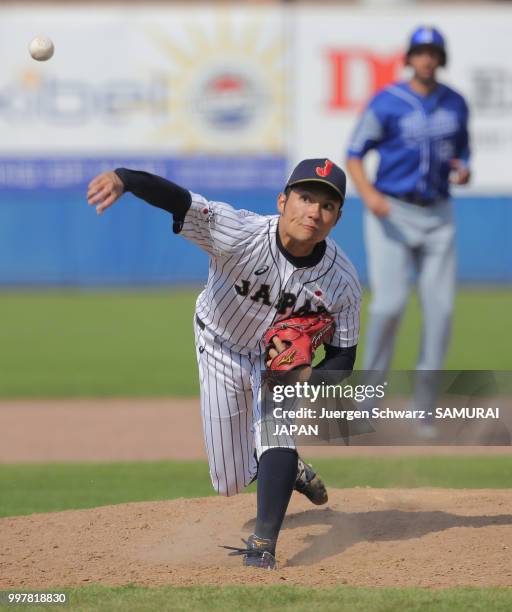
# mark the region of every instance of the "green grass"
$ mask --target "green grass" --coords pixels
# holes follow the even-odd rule
[[[192,318],[195,297],[192,292],[162,293],[90,293],[58,292],[36,293],[29,292],[0,295],[0,326],[0,397],[30,396],[34,397],[134,395],[191,395],[197,392],[195,356],[193,351]]]
[[[512,290],[467,290],[459,290],[456,297],[452,336],[446,361],[445,368],[456,370],[512,370],[512,353],[509,348],[512,338],[512,329],[510,325],[510,314],[512,310]],[[413,295],[403,320],[398,336],[395,357],[393,364],[394,369],[414,369],[419,349],[421,320],[417,296]],[[364,321],[361,328],[365,329]],[[364,304],[368,305],[368,299]]]
[[[163,462],[129,463],[42,464],[0,465],[0,516],[8,516],[92,507],[137,501],[174,499],[180,497],[199,497],[213,495],[206,462],[198,461],[161,461]],[[425,486],[456,488],[509,488],[512,481],[512,456],[465,457],[461,456],[443,457],[396,457],[329,459],[315,461],[314,465],[329,486],[341,488],[363,486],[382,488],[395,487],[407,488]],[[255,491],[255,484],[247,490]]]
[[[27,292],[3,293],[0,298],[0,398],[21,397],[127,396],[197,395],[198,391],[197,372],[192,326],[192,317],[197,291],[107,292]],[[458,293],[453,337],[446,364],[446,369],[473,369],[512,370],[511,342],[509,321],[512,310],[512,291],[465,291]],[[418,349],[420,321],[417,299],[413,296],[399,335],[393,368],[413,370]],[[362,321],[362,337],[356,366],[361,366],[368,300],[365,296]]]
[[[2,293],[0,299],[0,398],[21,397],[129,396],[194,395],[198,393],[197,372],[192,327],[192,319],[197,290],[165,292],[28,292]],[[465,291],[458,293],[453,339],[446,365],[446,369],[512,369],[511,339],[509,322],[512,309],[512,291]],[[394,369],[413,369],[419,342],[419,315],[417,300],[413,297],[399,334]],[[366,312],[369,299],[365,296],[361,330],[366,329]],[[363,332],[356,367],[361,365],[364,343]]]
[[[455,588],[436,590],[413,588],[379,588],[341,587],[316,589],[284,586],[235,587],[170,587],[152,588],[131,586],[114,588],[94,586],[61,590],[69,595],[69,604],[62,606],[15,606],[16,610],[42,610],[46,609],[85,610],[89,612],[110,612],[130,610],[136,612],[218,610],[222,612],[237,610],[306,612],[312,610],[330,611],[393,612],[404,610],[411,612],[468,612],[509,611],[512,606],[512,588]],[[51,592],[60,592],[58,588]]]
[[[512,456],[497,456],[449,456],[371,457],[314,460],[314,466],[329,486],[341,488],[364,486],[383,488],[441,487],[446,488],[510,488],[512,480]],[[307,458],[307,453],[304,449],[304,457]]]
[[[160,462],[134,463],[41,464],[19,465],[0,465],[0,516],[28,514],[36,512],[47,512],[78,508],[90,508],[98,506],[136,501],[173,499],[181,497],[201,497],[215,494],[212,488],[206,462],[200,461],[165,461]]]

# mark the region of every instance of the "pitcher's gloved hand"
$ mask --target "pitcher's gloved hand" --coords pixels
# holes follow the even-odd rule
[[[311,373],[311,365],[315,351],[321,344],[329,342],[333,336],[335,325],[333,318],[328,313],[314,313],[303,316],[292,317],[278,322],[271,326],[264,335],[264,341],[266,349],[265,356],[266,365],[269,372],[287,372],[300,368],[301,372],[301,379],[308,380]]]

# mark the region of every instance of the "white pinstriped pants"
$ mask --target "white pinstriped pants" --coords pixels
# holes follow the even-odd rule
[[[201,409],[204,435],[212,484],[218,494],[229,496],[239,493],[253,480],[257,473],[256,451],[258,459],[270,446],[261,444],[261,412],[260,399],[261,371],[264,367],[263,355],[258,354],[244,355],[233,351],[218,338],[199,325],[194,316],[194,325],[196,344],[196,354],[199,368]]]

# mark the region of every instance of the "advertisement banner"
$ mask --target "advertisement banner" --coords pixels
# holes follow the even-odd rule
[[[2,33],[0,52],[3,59],[0,80],[0,185],[19,187],[19,177],[27,175],[27,186],[34,187],[33,176],[42,176],[48,166],[54,175],[59,158],[72,156],[73,165],[63,173],[68,177],[86,174],[80,166],[83,159],[143,156],[166,160],[189,159],[193,174],[197,155],[199,172],[206,158],[228,160],[223,176],[243,185],[238,168],[239,156],[244,166],[248,157],[262,160],[260,181],[265,182],[265,171],[276,161],[281,183],[287,131],[285,101],[286,73],[286,42],[282,36],[283,12],[267,6],[263,9],[153,6],[123,7],[53,6],[20,6],[1,8]],[[36,62],[29,56],[27,45],[38,33],[50,37],[55,45],[55,55],[49,62]],[[26,166],[27,157],[51,158],[55,163]],[[41,184],[56,182],[42,177]]]
[[[512,23],[512,9],[502,6],[428,7],[428,18],[424,7],[407,7],[407,12],[398,7],[364,9],[306,6],[300,5],[294,15],[294,127],[293,150],[296,157],[328,155],[339,162],[343,161],[349,139],[361,110],[372,95],[391,81],[408,77],[403,61],[408,39],[415,28],[422,24],[435,25],[447,39],[448,65],[439,74],[440,79],[464,95],[470,107],[470,120],[473,178],[470,190],[487,194],[508,192],[512,187],[512,176],[508,169],[508,161],[512,156],[512,71],[509,60],[512,49],[510,34]]]

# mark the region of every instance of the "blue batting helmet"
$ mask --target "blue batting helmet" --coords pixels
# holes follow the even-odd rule
[[[445,40],[441,33],[436,29],[432,27],[421,26],[414,31],[409,41],[409,45],[407,53],[407,58],[409,58],[410,54],[419,47],[427,46],[435,48],[440,52],[441,58],[440,66],[445,66],[447,61],[446,46]]]

